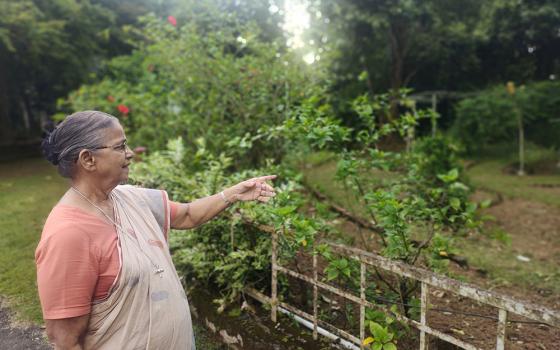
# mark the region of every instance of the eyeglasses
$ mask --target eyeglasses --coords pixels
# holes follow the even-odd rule
[[[120,144],[112,146],[103,146],[92,148],[94,150],[110,148],[116,151],[120,152],[124,152],[128,149],[127,139]]]

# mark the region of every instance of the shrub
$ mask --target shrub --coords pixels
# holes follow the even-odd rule
[[[234,150],[236,159],[232,166],[239,169],[248,166],[253,167],[264,164],[266,158],[280,160],[285,149],[278,139],[264,139],[270,128],[282,123],[294,107],[299,105],[301,100],[314,93],[312,81],[303,62],[273,43],[263,43],[258,40],[258,30],[255,26],[244,25],[203,33],[193,22],[177,29],[164,21],[148,16],[142,20],[142,29],[130,29],[135,39],[131,42],[137,47],[132,55],[115,58],[107,64],[104,78],[98,82],[83,86],[59,104],[65,112],[88,109],[97,109],[112,113],[119,117],[134,144],[146,146],[151,150],[163,149],[168,141],[181,135],[189,152],[194,152],[198,147],[197,143],[203,142],[205,149],[212,153],[218,153],[227,148]]]
[[[478,96],[465,99],[458,104],[457,111],[457,118],[452,128],[453,134],[457,137],[467,146],[469,153],[478,152],[491,145],[506,141],[510,142],[517,139],[517,112],[522,114],[525,127],[526,138],[530,141],[546,147],[560,147],[560,141],[557,136],[560,131],[560,125],[557,121],[560,108],[560,82],[542,81],[519,87],[513,96],[508,94],[505,87],[500,85],[481,92]]]

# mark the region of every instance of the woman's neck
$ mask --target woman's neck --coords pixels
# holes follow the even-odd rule
[[[71,187],[72,187],[92,202],[96,204],[104,204],[109,200],[109,196],[113,188],[105,188],[91,184],[90,182],[80,181],[71,181]]]

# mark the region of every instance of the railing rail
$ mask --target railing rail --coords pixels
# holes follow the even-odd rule
[[[508,313],[514,314],[555,327],[560,327],[560,312],[541,306],[521,301],[504,294],[482,289],[476,286],[449,278],[424,269],[388,259],[373,253],[356,248],[326,241],[333,251],[339,254],[356,259],[360,262],[360,296],[355,295],[323,282],[318,279],[317,255],[313,255],[312,272],[311,277],[289,269],[278,264],[278,232],[269,226],[256,225],[262,230],[272,235],[271,254],[272,276],[270,297],[254,289],[246,288],[246,293],[262,303],[270,304],[271,320],[277,323],[277,314],[280,307],[308,321],[313,324],[313,338],[318,339],[318,328],[321,327],[344,339],[364,349],[365,329],[365,308],[379,309],[392,314],[395,318],[416,328],[420,331],[420,350],[428,350],[427,334],[468,350],[480,350],[475,346],[431,327],[427,323],[427,314],[429,310],[429,300],[430,288],[435,288],[453,293],[476,301],[497,308],[497,336],[495,349],[504,350]],[[390,311],[386,306],[372,303],[366,299],[366,276],[367,266],[371,266],[420,282],[421,290],[420,322]],[[360,310],[359,337],[336,327],[318,318],[318,300],[319,290],[324,290],[339,296],[358,305]],[[313,286],[313,314],[307,313],[278,299],[278,272],[304,281]]]

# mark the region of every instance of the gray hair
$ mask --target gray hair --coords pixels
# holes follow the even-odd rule
[[[54,165],[58,166],[59,173],[64,177],[71,178],[74,172],[76,162],[80,152],[84,149],[91,149],[103,146],[104,138],[104,134],[102,130],[118,124],[118,119],[115,117],[106,113],[98,111],[81,111],[68,116],[49,134],[44,138],[41,146],[46,159]]]

